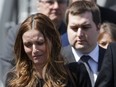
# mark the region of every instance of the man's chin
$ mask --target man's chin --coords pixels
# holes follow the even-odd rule
[[[85,48],[85,46],[83,45],[79,45],[75,46],[76,49],[80,49],[80,50]]]
[[[59,19],[55,18],[50,19],[55,23],[59,22],[58,21],[58,20]]]
[[[58,16],[53,16],[49,18],[53,21],[59,21],[57,20],[62,19]]]

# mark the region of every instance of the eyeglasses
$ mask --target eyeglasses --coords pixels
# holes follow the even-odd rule
[[[67,2],[69,1],[67,0],[41,0],[39,1],[43,3],[54,4],[55,1],[59,3],[58,4],[68,3]]]

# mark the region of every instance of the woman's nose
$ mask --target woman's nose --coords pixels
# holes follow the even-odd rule
[[[33,53],[36,53],[38,50],[36,45],[34,44],[32,49]]]

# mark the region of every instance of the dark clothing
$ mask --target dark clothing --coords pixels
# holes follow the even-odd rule
[[[116,87],[116,43],[111,43],[108,47],[106,51],[106,54],[105,54],[101,69],[95,84],[95,87]]]
[[[66,64],[74,62],[76,62],[75,58],[70,45],[63,47],[61,51],[61,53],[64,57],[66,59],[64,59],[66,63]],[[106,50],[102,48],[99,46],[99,50],[98,54],[99,52],[98,59],[98,68],[97,72],[99,72],[101,68],[102,64],[102,63],[104,56]],[[89,74],[91,81],[92,85],[94,85],[93,79],[91,75],[92,74]],[[88,73],[90,73],[90,71],[91,70],[87,69]],[[79,62],[79,61],[78,60],[78,62]],[[86,68],[87,68],[87,67],[86,66]]]
[[[77,87],[93,87],[91,85],[91,81],[89,77],[89,75],[84,64],[82,63],[73,62],[73,63],[68,64],[69,69],[71,72],[72,76],[73,76],[76,83]],[[72,86],[67,85],[66,87],[75,87],[71,85]],[[71,82],[71,80],[69,79],[70,84]]]
[[[69,68],[69,70],[76,84],[76,87],[93,87],[91,86],[91,82],[89,76],[89,75],[84,64],[83,63],[79,63],[76,62],[72,63],[71,63],[65,66],[68,68]],[[12,77],[12,75],[10,71],[7,76],[6,85],[6,86],[4,87],[8,87],[7,84],[8,86],[8,82]],[[74,87],[72,82],[70,78],[69,77],[67,85],[64,87]],[[38,82],[38,83],[37,87],[43,87],[44,82],[41,78]]]
[[[61,25],[58,30],[61,36],[67,32],[67,27],[65,23],[63,22],[62,21]]]
[[[59,28],[59,32],[61,36],[61,39],[62,47],[69,45],[69,43],[67,35],[67,28],[64,22],[60,25],[62,26]]]
[[[66,33],[62,35],[61,38],[62,47],[68,46],[69,44],[68,37],[67,33]]]
[[[101,14],[101,20],[102,24],[104,22],[110,22],[116,24],[116,11],[112,10],[108,8],[102,7],[99,6],[99,7]]]

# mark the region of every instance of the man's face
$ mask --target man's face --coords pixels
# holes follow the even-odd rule
[[[85,12],[85,13],[74,15],[69,14],[68,20],[69,19],[67,32],[68,34],[69,43],[76,49],[82,52],[83,53],[88,53],[93,50],[97,43],[97,38],[99,31],[92,18],[92,16],[91,12]]]
[[[64,15],[67,8],[67,0],[40,0],[40,2],[38,4],[38,8],[39,12],[44,14],[48,16],[52,21],[57,22],[58,22],[64,19]]]

